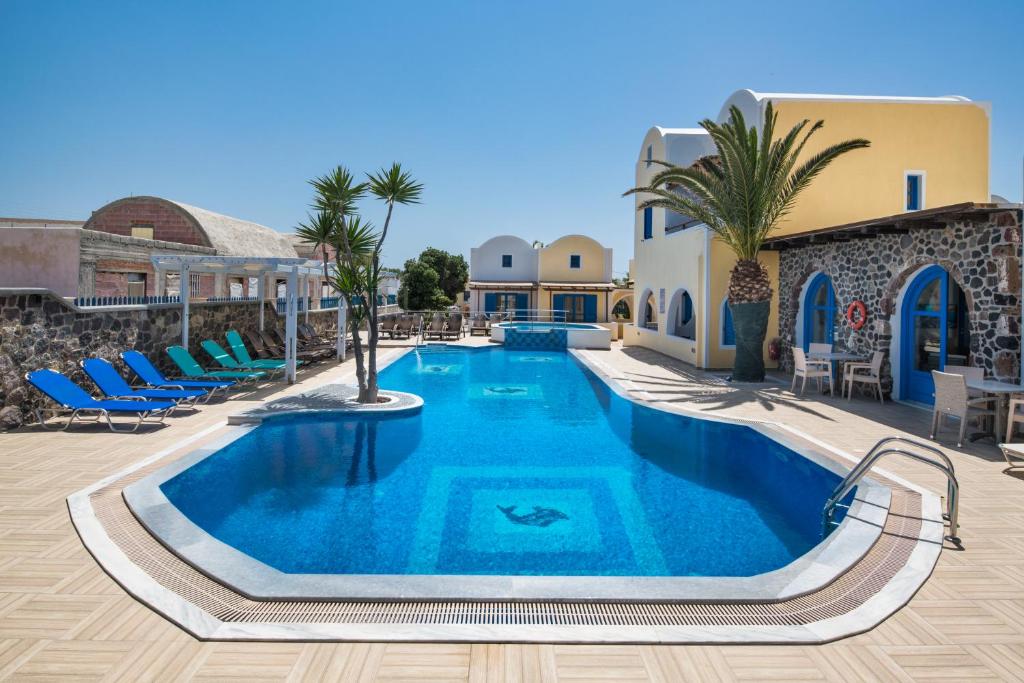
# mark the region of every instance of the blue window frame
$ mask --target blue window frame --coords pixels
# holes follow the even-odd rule
[[[512,268],[512,254],[503,254],[502,257],[502,268]]]
[[[901,316],[900,351],[901,398],[928,404],[934,403],[934,387],[931,375],[932,370],[944,371],[947,365],[970,365],[970,336],[966,297],[956,281],[939,265],[928,267],[916,276],[904,295]]]
[[[568,322],[597,322],[597,294],[555,294],[553,298],[554,318]]]
[[[923,208],[922,196],[923,184],[923,177],[919,174],[906,174],[906,210],[911,211],[919,210]]]
[[[581,256],[577,254],[571,254],[569,260],[569,267],[572,269],[581,269]]]
[[[653,147],[649,145],[646,151],[646,167],[648,168],[652,165],[653,151]]]
[[[836,312],[836,302],[831,280],[826,274],[819,273],[812,281],[808,289],[804,302],[804,327],[803,344],[804,350],[808,352],[810,343],[833,343]]]
[[[643,212],[643,239],[651,239],[653,236],[653,212],[652,207],[646,207]]]
[[[727,299],[723,302],[722,311],[722,321],[721,346],[735,346],[735,333],[731,311]]]

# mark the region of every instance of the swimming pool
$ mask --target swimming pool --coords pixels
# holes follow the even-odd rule
[[[648,595],[680,588],[661,579],[713,578],[712,592],[742,587],[745,596],[794,584],[784,568],[823,563],[822,507],[840,475],[749,426],[682,416],[643,406],[620,396],[572,354],[450,348],[410,352],[381,372],[381,387],[420,395],[425,403],[417,413],[394,416],[306,415],[271,418],[220,448],[204,450],[124,490],[126,499],[146,526],[187,559],[245,592],[309,596],[316,594],[407,597],[555,594],[567,587],[558,577],[625,578],[629,580],[592,585],[574,578],[571,594],[604,597],[649,578]],[[853,545],[842,551],[847,560],[870,546],[871,530],[861,529]],[[248,591],[241,575],[258,575],[269,567]],[[282,588],[284,575],[303,577],[294,587]],[[365,583],[331,582],[324,577],[361,578]],[[751,578],[729,588],[727,577]]]

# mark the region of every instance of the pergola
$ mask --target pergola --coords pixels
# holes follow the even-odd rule
[[[324,278],[323,263],[302,258],[272,257],[239,257],[198,255],[154,254],[151,258],[155,270],[165,272],[178,272],[180,276],[180,296],[182,304],[182,347],[189,349],[190,275],[198,272],[257,278],[257,301],[259,305],[259,329],[263,331],[264,325],[267,275],[279,275],[286,277],[286,321],[285,328],[286,378],[290,384],[296,379],[298,297],[299,291],[308,292],[308,281],[322,282]],[[336,351],[339,360],[343,360],[345,353],[345,305],[339,296],[338,309],[338,336]],[[304,314],[307,322],[310,305],[306,304]]]

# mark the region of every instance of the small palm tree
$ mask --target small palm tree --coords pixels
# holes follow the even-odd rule
[[[776,140],[775,131],[778,116],[770,101],[766,106],[761,133],[754,127],[748,129],[739,107],[731,106],[729,119],[723,125],[706,119],[699,124],[709,133],[717,149],[717,155],[702,158],[691,166],[681,167],[662,161],[654,161],[665,168],[652,177],[648,186],[633,188],[624,194],[642,193],[651,196],[638,203],[638,212],[650,207],[665,208],[701,221],[735,252],[737,262],[730,274],[728,298],[736,333],[736,355],[733,378],[738,381],[760,381],[764,379],[763,348],[771,296],[771,284],[766,270],[758,260],[758,254],[770,234],[792,209],[798,196],[833,160],[850,151],[871,146],[867,139],[852,139],[828,146],[800,161],[806,144],[825,122],[804,120]]]
[[[400,164],[394,163],[391,167],[368,175],[368,181],[357,183],[349,170],[340,165],[327,174],[310,181],[316,192],[314,207],[317,212],[315,218],[311,217],[308,225],[300,225],[300,233],[306,241],[317,244],[334,246],[336,273],[331,283],[340,293],[349,314],[348,318],[352,334],[360,403],[373,403],[377,401],[378,387],[376,361],[376,349],[378,341],[378,310],[377,295],[381,273],[380,256],[392,220],[395,204],[418,204],[423,186],[402,169]],[[383,229],[377,234],[369,222],[363,221],[358,213],[356,203],[369,193],[386,203],[386,215]],[[367,328],[367,356],[365,365],[360,329],[365,324]]]

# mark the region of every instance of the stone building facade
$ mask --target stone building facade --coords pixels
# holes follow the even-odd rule
[[[896,217],[820,232],[811,236],[769,242],[769,247],[779,250],[780,306],[780,334],[783,351],[783,368],[792,371],[791,347],[797,345],[807,283],[820,272],[830,277],[835,297],[834,347],[869,355],[876,350],[886,351],[882,385],[890,392],[900,355],[895,341],[901,320],[900,297],[911,279],[927,265],[940,265],[963,291],[967,306],[970,340],[969,365],[983,368],[987,376],[1015,382],[1020,372],[1021,292],[1021,209],[1004,205],[973,205],[969,208],[956,209],[900,220]],[[861,329],[855,331],[845,318],[848,305],[861,300],[867,307],[867,320]]]
[[[119,353],[127,349],[137,349],[170,374],[175,374],[164,349],[181,341],[181,304],[79,309],[50,291],[35,289],[0,289],[0,429],[15,427],[33,418],[32,410],[48,406],[48,400],[23,380],[26,373],[37,368],[51,368],[64,373],[88,389],[92,384],[77,365],[82,358],[99,357],[111,361],[127,378],[132,376],[120,362]],[[243,334],[258,327],[259,310],[257,302],[237,302],[223,303],[197,302],[190,306],[190,347],[202,363],[208,361],[199,344],[204,339],[222,339],[226,330],[234,329]],[[309,323],[322,332],[337,322],[337,310],[309,311]],[[265,324],[267,328],[284,327],[273,302],[265,303]]]

